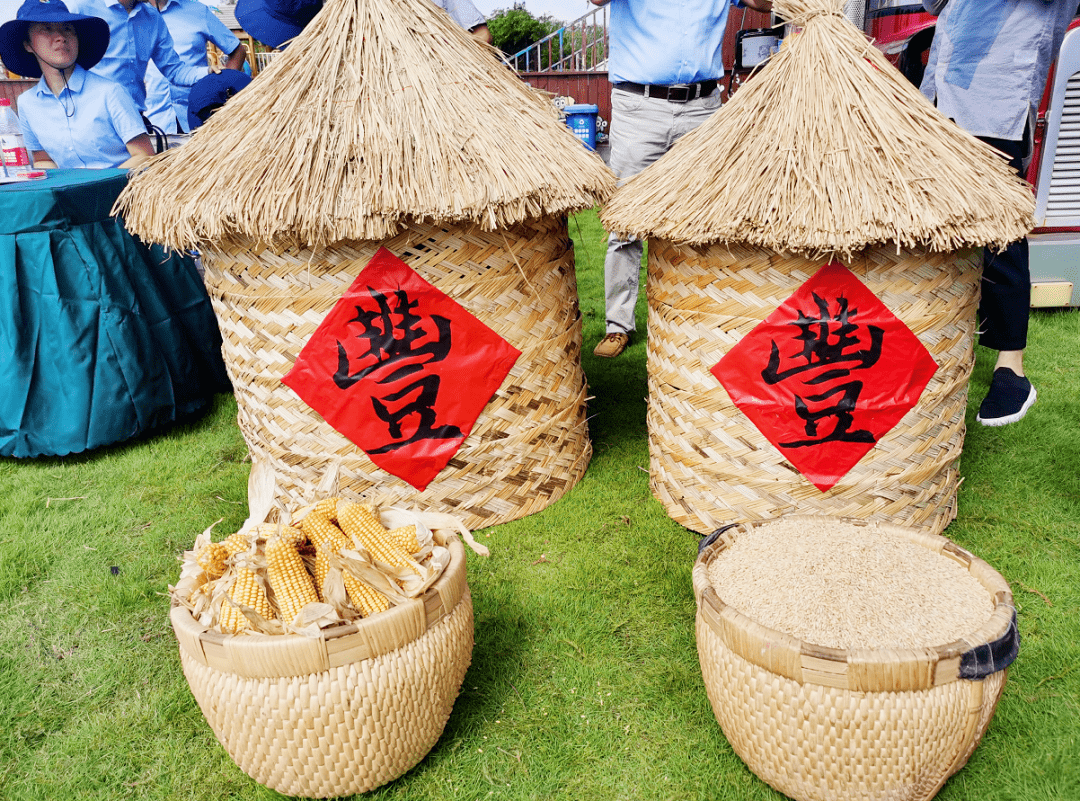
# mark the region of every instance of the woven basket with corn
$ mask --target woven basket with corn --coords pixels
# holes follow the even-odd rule
[[[266,523],[261,509],[240,531],[214,543],[208,528],[184,555],[181,579],[170,591],[174,603],[169,616],[179,644],[181,665],[194,697],[215,735],[242,771],[256,781],[283,794],[322,798],[366,792],[405,773],[425,756],[441,735],[472,656],[473,617],[462,541],[485,554],[458,518],[443,514],[366,506],[332,497],[289,514],[276,506],[279,522]]]

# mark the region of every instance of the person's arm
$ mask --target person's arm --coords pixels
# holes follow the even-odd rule
[[[733,0],[733,4],[737,7],[748,7],[756,11],[763,12],[771,12],[772,8],[772,0]]]
[[[224,66],[225,69],[242,70],[243,64],[246,60],[247,50],[245,45],[241,43],[238,47],[229,54]]]
[[[129,159],[119,165],[120,168],[125,168],[129,169],[145,161],[154,155],[154,146],[148,134],[144,133],[138,135],[125,144],[130,155]]]
[[[470,30],[471,35],[478,39],[482,42],[491,45],[493,38],[486,24],[482,24],[475,27]]]
[[[209,67],[190,67],[182,63],[175,49],[173,41],[164,21],[156,10],[148,6],[140,9],[140,13],[145,13],[153,19],[153,46],[151,52],[151,59],[169,82],[178,86],[190,86],[210,73]]]
[[[241,70],[247,54],[247,48],[213,13],[209,7],[204,7],[204,20],[203,24],[206,38],[211,42],[222,52],[228,54],[223,69]]]
[[[116,166],[123,168],[130,168],[146,160],[155,154],[154,144],[146,130],[143,120],[131,99],[130,94],[117,84],[113,83],[105,94],[99,113],[107,116],[113,129],[120,141],[124,142],[129,158]]]
[[[32,114],[24,108],[20,122],[26,148],[31,155],[35,169],[55,169],[59,167],[44,149],[33,128]]]
[[[33,164],[35,169],[57,169],[58,165],[54,162],[49,154],[43,150],[37,150],[32,153]]]
[[[492,37],[487,27],[485,15],[479,10],[471,0],[442,0],[435,4],[442,8],[459,26],[484,43],[491,44]]]

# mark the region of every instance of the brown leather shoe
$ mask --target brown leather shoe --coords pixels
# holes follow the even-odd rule
[[[593,351],[595,356],[606,358],[613,358],[619,356],[625,349],[629,343],[629,334],[618,332],[607,334],[598,344]]]

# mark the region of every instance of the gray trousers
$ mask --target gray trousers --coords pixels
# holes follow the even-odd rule
[[[654,162],[667,152],[677,139],[704,123],[721,106],[719,89],[710,96],[682,103],[652,98],[613,88],[609,164],[621,184]],[[609,238],[605,262],[606,333],[629,333],[635,330],[634,308],[638,297],[640,267],[644,244],[638,239],[622,239],[613,234]]]

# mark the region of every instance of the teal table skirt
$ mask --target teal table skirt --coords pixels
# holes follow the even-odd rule
[[[128,179],[123,170],[54,170],[46,180],[0,185],[0,455],[22,457],[69,454],[118,442],[205,409],[215,393],[231,391],[221,357],[221,340],[210,302],[192,258],[142,243],[108,212]]]

